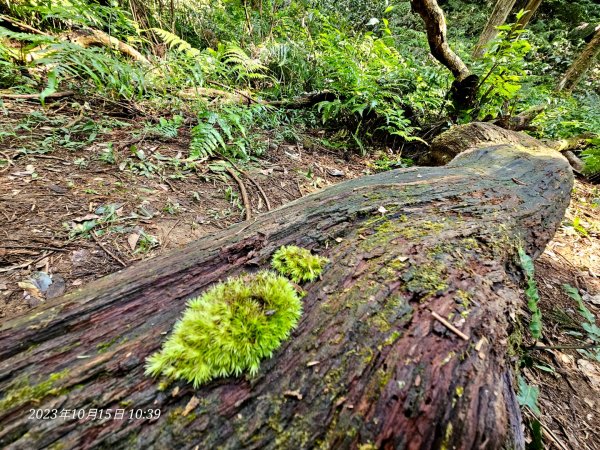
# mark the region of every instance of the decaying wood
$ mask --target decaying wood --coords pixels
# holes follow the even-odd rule
[[[570,164],[573,169],[574,170],[579,173],[583,172],[585,165],[585,163],[571,151],[566,149],[563,153],[563,154]]]
[[[564,157],[534,140],[490,125],[475,124],[454,130],[453,151],[461,154],[445,167],[399,169],[337,184],[224,231],[157,258],[131,266],[0,325],[0,447],[12,449],[55,448],[337,448],[423,449],[428,448],[495,449],[523,449],[522,426],[506,352],[512,317],[523,304],[515,255],[518,242],[534,257],[540,254],[562,220],[572,186],[572,173]],[[185,307],[186,300],[229,276],[268,267],[272,253],[285,243],[308,247],[331,260],[319,280],[305,285],[304,313],[296,330],[254,378],[218,379],[196,390],[181,381],[159,390],[159,381],[144,375],[144,359],[158,350]],[[29,409],[112,410],[112,418],[28,420]],[[160,418],[129,420],[130,411],[160,409]],[[469,338],[466,342],[432,317],[432,310]],[[114,420],[116,409],[125,409],[125,420]],[[456,134],[462,135],[466,145],[459,151]]]
[[[194,99],[200,97],[214,99],[222,104],[258,104],[275,107],[289,109],[300,109],[309,108],[323,101],[331,101],[336,98],[336,94],[327,90],[303,94],[291,100],[266,100],[254,98],[249,92],[238,90],[231,92],[213,88],[197,87],[184,89],[178,93],[179,98]]]
[[[66,37],[67,40],[85,48],[92,46],[101,46],[115,49],[121,53],[130,57],[136,61],[148,65],[151,63],[141,53],[131,46],[104,32],[96,29],[87,28],[85,29],[75,30],[69,33]]]
[[[246,188],[243,182],[236,174],[234,170],[229,167],[226,167],[226,170],[229,174],[237,183],[239,187],[244,206],[245,212],[245,216],[247,221],[251,219],[252,215],[251,208],[251,204],[249,200]]]
[[[507,144],[518,145],[533,149],[541,145],[540,141],[524,134],[518,133],[491,125],[483,123],[472,123],[472,124],[457,126],[438,136],[432,141],[430,149],[431,163],[435,165],[443,165],[448,163],[460,153],[466,150],[475,148],[500,142]]]

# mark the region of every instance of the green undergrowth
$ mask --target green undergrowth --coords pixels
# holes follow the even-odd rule
[[[534,277],[534,268],[533,261],[530,256],[528,256],[522,247],[518,247],[518,252],[520,263],[526,278],[527,287],[525,291],[529,309],[532,314],[529,327],[531,334],[534,339],[540,339],[542,335],[542,320],[541,311],[538,305],[539,301],[539,295]]]

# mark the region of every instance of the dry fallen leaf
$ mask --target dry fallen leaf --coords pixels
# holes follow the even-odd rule
[[[577,359],[577,365],[579,369],[586,377],[594,390],[600,391],[600,371],[594,364],[589,361],[585,359]]]
[[[138,242],[140,235],[136,233],[132,233],[128,236],[127,240],[130,247],[132,251],[134,251]]]

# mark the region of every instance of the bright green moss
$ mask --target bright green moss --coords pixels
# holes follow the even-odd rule
[[[293,281],[297,283],[305,281],[312,281],[318,277],[321,273],[325,264],[329,262],[327,258],[311,254],[309,250],[295,246],[281,246],[274,254],[272,260],[272,267],[282,275],[289,277]]]
[[[302,311],[301,302],[294,288],[288,280],[267,270],[254,275],[232,278],[213,287],[200,297],[190,301],[182,319],[176,323],[172,334],[163,346],[162,350],[147,359],[146,373],[155,376],[162,374],[172,379],[183,379],[198,386],[214,378],[241,374],[246,371],[253,375],[257,374],[261,359],[271,356],[296,325]]]

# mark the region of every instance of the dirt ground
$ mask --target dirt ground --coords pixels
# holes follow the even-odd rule
[[[0,110],[0,158],[9,163],[0,166],[0,322],[139,260],[150,258],[245,219],[244,203],[239,184],[225,168],[225,162],[213,161],[196,164],[185,160],[190,137],[184,132],[171,139],[152,134],[139,118],[132,118],[118,108],[95,113],[76,104],[58,103],[43,109],[31,103],[5,101]],[[522,373],[529,384],[540,386],[539,405],[545,448],[600,449],[600,364],[573,347],[590,345],[577,303],[564,292],[564,283],[579,288],[584,304],[596,318],[600,316],[600,187],[577,182],[566,217],[555,238],[535,265],[543,318],[544,340],[536,345],[561,348],[526,350]],[[252,215],[277,207],[330,184],[373,172],[373,161],[355,156],[348,158],[318,146],[307,149],[300,143],[283,142],[266,133],[269,148],[266,154],[235,171],[247,191]],[[526,419],[535,420],[536,414],[525,410]],[[526,324],[526,302],[520,315]]]

